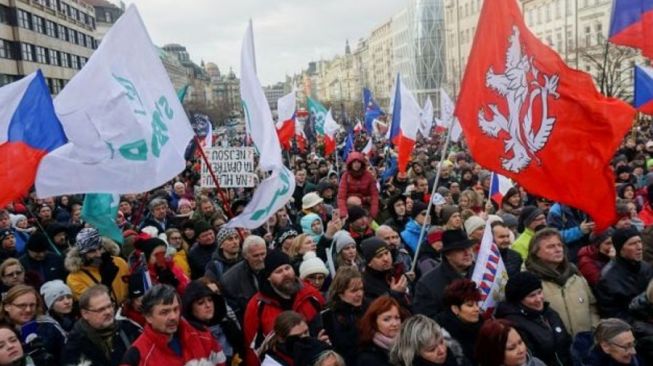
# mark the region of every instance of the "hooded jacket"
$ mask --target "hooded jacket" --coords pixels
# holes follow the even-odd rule
[[[362,153],[358,152],[353,152],[348,155],[346,165],[347,169],[341,178],[338,190],[338,207],[341,217],[347,217],[347,207],[346,202],[348,197],[355,196],[361,198],[364,207],[369,209],[370,215],[373,218],[377,216],[379,207],[379,195],[375,179],[367,169],[367,163]],[[360,171],[354,172],[351,168],[353,161],[358,161],[362,164]]]
[[[85,290],[97,284],[102,284],[102,279],[98,267],[83,265],[83,259],[76,247],[72,247],[65,257],[64,265],[69,272],[66,282],[72,291],[73,296],[77,301]],[[103,246],[106,252],[110,254],[114,265],[118,267],[118,271],[112,282],[111,289],[117,303],[121,303],[127,298],[128,292],[128,287],[127,282],[122,279],[129,275],[129,269],[125,260],[119,257],[120,249],[116,243],[107,239],[103,238]]]
[[[142,335],[135,341],[130,349],[126,352],[121,365],[137,366],[184,366],[188,365],[215,366],[226,366],[226,358],[221,347],[213,338],[209,332],[197,330],[181,317],[176,335],[181,346],[181,355],[176,354],[170,347],[168,335],[157,332],[147,325]]]

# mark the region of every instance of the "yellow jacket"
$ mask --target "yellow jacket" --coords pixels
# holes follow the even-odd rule
[[[518,237],[512,245],[511,248],[519,253],[523,261],[526,261],[528,254],[531,240],[535,233],[532,229],[526,228],[522,234]]]
[[[188,263],[187,255],[186,251],[182,249],[182,250],[176,252],[176,253],[173,257],[173,261],[183,272],[189,279],[190,277],[190,267]]]

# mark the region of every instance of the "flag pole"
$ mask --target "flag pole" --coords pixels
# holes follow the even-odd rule
[[[424,237],[426,227],[426,223],[429,222],[430,214],[434,195],[436,193],[441,173],[442,167],[449,144],[454,123],[452,122],[450,127],[448,129],[446,136],[446,140],[441,152],[441,157],[436,174],[432,189],[430,198],[427,207],[426,215],[424,223],[421,227],[419,239],[416,248],[410,271],[410,272],[414,272],[416,266],[419,253]]]
[[[226,197],[213,170],[209,161],[201,145],[197,134],[195,134],[194,139],[202,158],[203,159],[212,178],[225,208],[229,219],[233,218],[233,214],[229,202]]]

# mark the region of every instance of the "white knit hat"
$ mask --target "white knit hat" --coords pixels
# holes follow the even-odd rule
[[[45,304],[48,309],[60,298],[64,296],[68,295],[72,296],[72,291],[62,280],[56,279],[44,283],[41,287],[40,292],[44,300]]]
[[[470,216],[464,223],[465,232],[469,235],[473,233],[476,230],[485,226],[485,220],[478,216]]]
[[[310,275],[320,273],[324,274],[326,276],[330,274],[325,264],[321,259],[317,257],[315,252],[310,251],[304,254],[302,263],[300,265],[299,270],[301,279],[304,279]]]

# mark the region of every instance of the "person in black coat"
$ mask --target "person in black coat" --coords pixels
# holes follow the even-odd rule
[[[480,308],[478,304],[481,299],[481,293],[473,281],[466,279],[459,279],[451,283],[444,291],[444,304],[446,309],[439,314],[436,318],[437,323],[446,330],[461,345],[465,358],[470,361],[474,361],[474,351],[480,329],[483,324],[483,320],[480,316]]]
[[[604,267],[595,291],[601,317],[617,317],[629,321],[628,306],[633,299],[645,290],[649,282],[653,277],[653,269],[650,264],[643,261],[642,238],[635,227],[619,229],[614,232],[612,239],[616,254],[616,258]]]
[[[67,274],[64,264],[64,258],[49,251],[50,245],[45,234],[38,231],[32,234],[26,245],[27,252],[18,259],[26,271],[38,278],[39,286],[43,283],[58,279],[65,281]]]
[[[472,247],[473,244],[462,230],[446,230],[442,236],[443,246],[441,251],[444,259],[440,265],[422,276],[416,285],[413,306],[414,313],[422,314],[434,319],[438,313],[444,310],[443,295],[445,287],[456,279],[471,278],[474,266]]]
[[[361,248],[363,256],[367,264],[363,277],[365,292],[365,301],[371,302],[380,296],[385,295],[393,296],[401,305],[407,309],[410,303],[407,292],[408,286],[408,279],[404,273],[393,273],[393,262],[390,250],[385,241],[379,238],[373,237],[364,240],[361,244]]]
[[[129,320],[116,320],[112,317],[104,317],[109,308],[113,310],[113,304],[106,286],[96,285],[86,290],[80,298],[80,305],[82,318],[76,322],[64,348],[61,361],[61,365],[111,366],[119,365],[125,353],[142,332],[140,326]]]
[[[511,244],[510,233],[509,227],[499,220],[491,224],[492,230],[493,238],[498,247],[507,273],[509,277],[514,275],[521,271],[523,260],[518,252],[510,248]]]
[[[529,272],[520,272],[509,279],[505,289],[506,301],[500,302],[495,310],[495,318],[511,320],[532,354],[550,366],[563,366],[572,364],[570,349],[572,339],[557,312],[550,308],[548,303],[544,301],[542,290],[542,282],[538,277]]]
[[[358,342],[358,331],[357,324],[362,317],[365,309],[363,283],[360,272],[354,267],[344,266],[339,268],[329,289],[326,309],[321,312],[321,320],[323,329],[329,337],[335,351],[343,357],[348,365],[355,365],[357,356],[356,351],[356,345]]]

